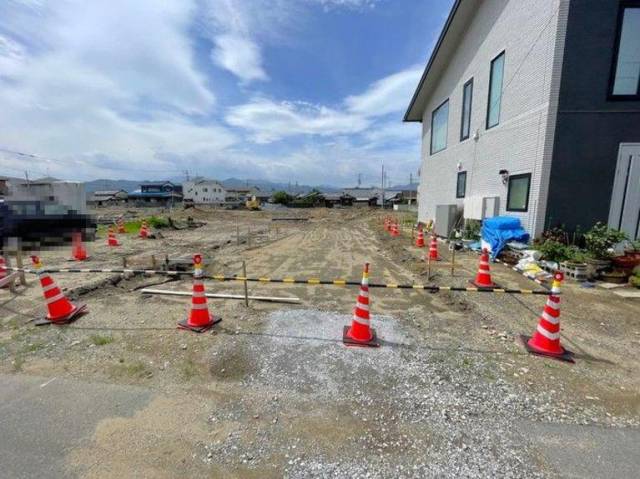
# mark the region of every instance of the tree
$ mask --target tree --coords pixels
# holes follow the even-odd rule
[[[272,198],[273,198],[273,203],[286,205],[294,198],[286,192],[284,191],[278,191],[273,194]]]

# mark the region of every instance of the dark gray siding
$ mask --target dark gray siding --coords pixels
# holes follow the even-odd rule
[[[572,0],[570,4],[559,100],[546,218],[546,227],[564,224],[570,231],[579,226],[583,230],[590,227],[597,221],[607,222],[619,146],[620,142],[640,142],[640,101],[612,101],[607,99],[617,29],[619,5],[618,0]]]

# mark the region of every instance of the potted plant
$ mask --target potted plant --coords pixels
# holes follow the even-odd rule
[[[462,241],[465,246],[467,246],[480,240],[480,235],[481,225],[480,221],[469,219],[465,221],[464,228],[462,232]]]
[[[588,275],[588,269],[587,260],[590,259],[589,253],[574,245],[572,245],[567,247],[567,254],[568,258],[564,261],[560,263],[560,270],[572,277],[579,280],[587,279]]]
[[[586,261],[590,268],[594,276],[605,270],[611,266],[611,262],[612,254],[610,250],[614,245],[626,239],[626,235],[624,232],[610,228],[608,226],[598,222],[584,235],[586,251],[592,256]]]

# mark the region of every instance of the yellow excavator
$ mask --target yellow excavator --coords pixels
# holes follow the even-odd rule
[[[260,206],[260,201],[255,197],[257,196],[252,196],[251,199],[247,199],[245,203],[245,207],[249,210],[254,211],[258,211],[261,209]]]

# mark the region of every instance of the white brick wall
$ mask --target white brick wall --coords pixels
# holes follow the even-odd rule
[[[422,160],[419,194],[419,218],[423,221],[434,218],[436,204],[457,204],[462,208],[464,200],[455,198],[457,171],[467,171],[466,196],[500,196],[500,213],[518,216],[527,230],[535,236],[542,231],[550,166],[558,89],[568,0],[482,0],[455,53],[450,59],[429,99],[423,115]],[[505,54],[502,100],[499,125],[486,131],[485,125],[491,60],[504,50]],[[532,173],[528,212],[520,213],[506,211],[507,186],[502,184],[498,171],[505,168],[511,174]],[[429,154],[432,111],[448,98],[449,106],[447,149],[433,155]],[[472,76],[474,80],[470,138],[460,142],[460,129],[463,86]],[[472,138],[478,131],[478,140]]]

